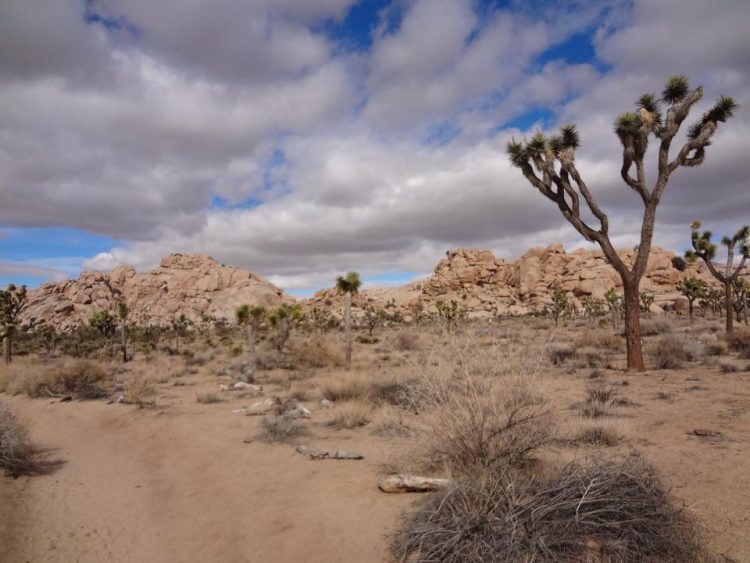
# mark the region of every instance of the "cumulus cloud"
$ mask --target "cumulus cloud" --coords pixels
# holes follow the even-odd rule
[[[505,157],[506,140],[573,120],[584,138],[578,166],[610,214],[617,243],[627,247],[638,243],[640,200],[619,180],[620,147],[611,127],[616,114],[631,108],[641,92],[658,92],[667,76],[680,71],[705,86],[707,97],[695,114],[699,115],[721,93],[733,94],[745,106],[750,98],[746,35],[750,14],[741,1],[726,0],[719,9],[702,2],[543,2],[482,10],[471,0],[411,0],[398,3],[399,25],[373,27],[368,48],[351,50],[324,32],[326,22],[343,22],[354,1],[220,0],[206,10],[196,1],[39,0],[11,4],[0,23],[0,106],[7,108],[0,123],[0,225],[21,227],[66,225],[119,239],[124,244],[83,261],[84,268],[108,269],[125,262],[145,270],[170,252],[208,252],[221,261],[250,268],[289,288],[328,287],[339,273],[353,268],[368,276],[395,271],[427,273],[449,248],[460,245],[486,247],[509,259],[532,246],[561,242],[571,247],[584,244],[553,205],[529,187]],[[743,111],[721,129],[702,168],[676,172],[659,212],[656,243],[677,249],[687,238],[687,226],[695,217],[729,230],[743,223],[750,202],[745,185],[750,169],[745,153],[750,137],[750,121]],[[569,61],[554,47],[593,34],[597,60]],[[530,115],[535,122],[519,130],[516,119]]]

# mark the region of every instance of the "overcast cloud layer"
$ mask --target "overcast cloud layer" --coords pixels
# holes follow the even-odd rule
[[[446,250],[460,245],[490,248],[509,259],[531,246],[562,242],[568,247],[582,243],[552,204],[536,193],[506,161],[506,140],[569,121],[578,123],[583,140],[578,166],[611,216],[618,245],[635,245],[640,224],[639,198],[619,181],[620,149],[610,124],[643,92],[658,92],[668,75],[684,74],[705,87],[704,110],[720,93],[734,96],[745,108],[717,134],[703,167],[676,171],[659,212],[656,244],[677,249],[685,245],[691,220],[698,218],[722,233],[750,221],[747,183],[750,176],[750,8],[745,0],[599,1],[516,3],[499,10],[471,0],[404,0],[382,8],[365,41],[328,31],[342,26],[354,0],[216,0],[208,10],[199,0],[0,0],[0,227],[71,227],[123,241],[123,245],[84,260],[84,268],[107,269],[125,262],[145,270],[169,252],[203,252],[270,277],[285,288],[329,287],[335,275],[352,268],[370,277],[385,272],[429,272]],[[562,46],[592,35],[596,56],[575,61]],[[32,262],[5,266],[8,272],[37,271],[56,278],[54,267]]]

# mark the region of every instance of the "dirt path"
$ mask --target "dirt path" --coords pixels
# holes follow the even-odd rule
[[[30,422],[34,441],[58,448],[55,455],[67,463],[52,475],[0,482],[0,500],[14,499],[12,505],[3,502],[2,562],[89,562],[150,561],[162,563],[204,561],[240,562],[263,561],[385,561],[383,535],[411,499],[380,494],[374,489],[379,466],[373,461],[383,456],[377,445],[339,440],[336,444],[360,450],[368,459],[358,462],[310,461],[295,453],[290,445],[243,444],[243,437],[255,435],[256,419],[229,414],[223,405],[209,411],[202,405],[185,406],[183,410],[137,411],[130,407],[93,402],[64,404],[16,398],[8,402]]]

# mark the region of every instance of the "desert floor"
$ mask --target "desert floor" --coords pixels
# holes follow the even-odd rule
[[[374,405],[359,397],[337,401],[333,408],[323,410],[319,403],[327,384],[408,376],[417,365],[430,367],[426,351],[442,349],[445,339],[462,338],[480,348],[483,342],[540,342],[547,350],[539,364],[539,379],[563,436],[586,424],[576,408],[594,379],[611,387],[623,401],[598,421],[624,436],[620,444],[607,448],[558,443],[545,450],[545,457],[562,460],[600,454],[615,455],[636,449],[659,468],[675,497],[687,505],[707,531],[712,550],[727,561],[750,562],[750,374],[747,361],[730,351],[686,362],[680,369],[651,370],[644,374],[626,374],[622,369],[622,350],[607,353],[597,349],[596,334],[613,332],[607,325],[591,330],[587,322],[569,321],[566,328],[554,329],[549,321],[507,321],[493,328],[464,327],[461,336],[439,334],[436,330],[408,328],[380,329],[377,344],[356,344],[351,371],[333,366],[296,371],[273,369],[255,373],[266,395],[295,396],[313,412],[305,422],[311,434],[288,443],[267,443],[261,440],[261,417],[229,412],[256,400],[235,392],[219,392],[220,402],[205,404],[195,400],[201,394],[218,392],[218,384],[231,382],[221,367],[235,361],[225,349],[207,350],[209,360],[199,363],[164,353],[123,365],[104,362],[119,380],[149,376],[155,388],[155,406],[146,408],[97,400],[62,402],[54,398],[33,398],[7,393],[0,396],[29,427],[31,438],[51,464],[48,474],[16,478],[0,477],[0,560],[4,562],[196,562],[388,561],[386,534],[397,526],[400,514],[418,502],[420,494],[384,494],[377,489],[377,478],[397,467],[413,446],[407,437],[388,437],[374,431],[388,416],[407,426],[423,415]],[[365,460],[310,460],[294,451],[296,442],[363,453]],[[696,329],[672,319],[673,333],[702,345],[722,337],[714,323],[700,320]],[[342,429],[326,424],[344,410],[366,413],[367,425]],[[577,353],[554,364],[548,357],[553,347],[569,345]],[[417,341],[400,347],[392,332],[418,331]],[[26,369],[36,369],[42,360],[26,357],[15,362]],[[649,351],[661,335],[646,337]],[[340,334],[326,337],[340,347]]]

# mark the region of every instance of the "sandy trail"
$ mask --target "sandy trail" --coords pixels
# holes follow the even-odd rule
[[[254,436],[257,419],[230,414],[225,406],[209,409],[197,404],[175,409],[137,411],[130,407],[93,402],[61,404],[15,397],[8,402],[31,423],[35,441],[58,448],[53,454],[67,462],[51,475],[3,482],[2,494],[14,502],[13,517],[1,527],[2,561],[94,562],[115,561],[183,562],[204,561],[241,562],[270,561],[385,561],[383,534],[392,527],[401,509],[414,499],[380,494],[374,487],[380,467],[372,459],[383,458],[383,445],[355,443],[341,435],[334,444],[356,449],[366,455],[365,461],[310,461],[295,453],[291,445],[243,444],[243,437]],[[315,442],[326,445],[325,438]]]

